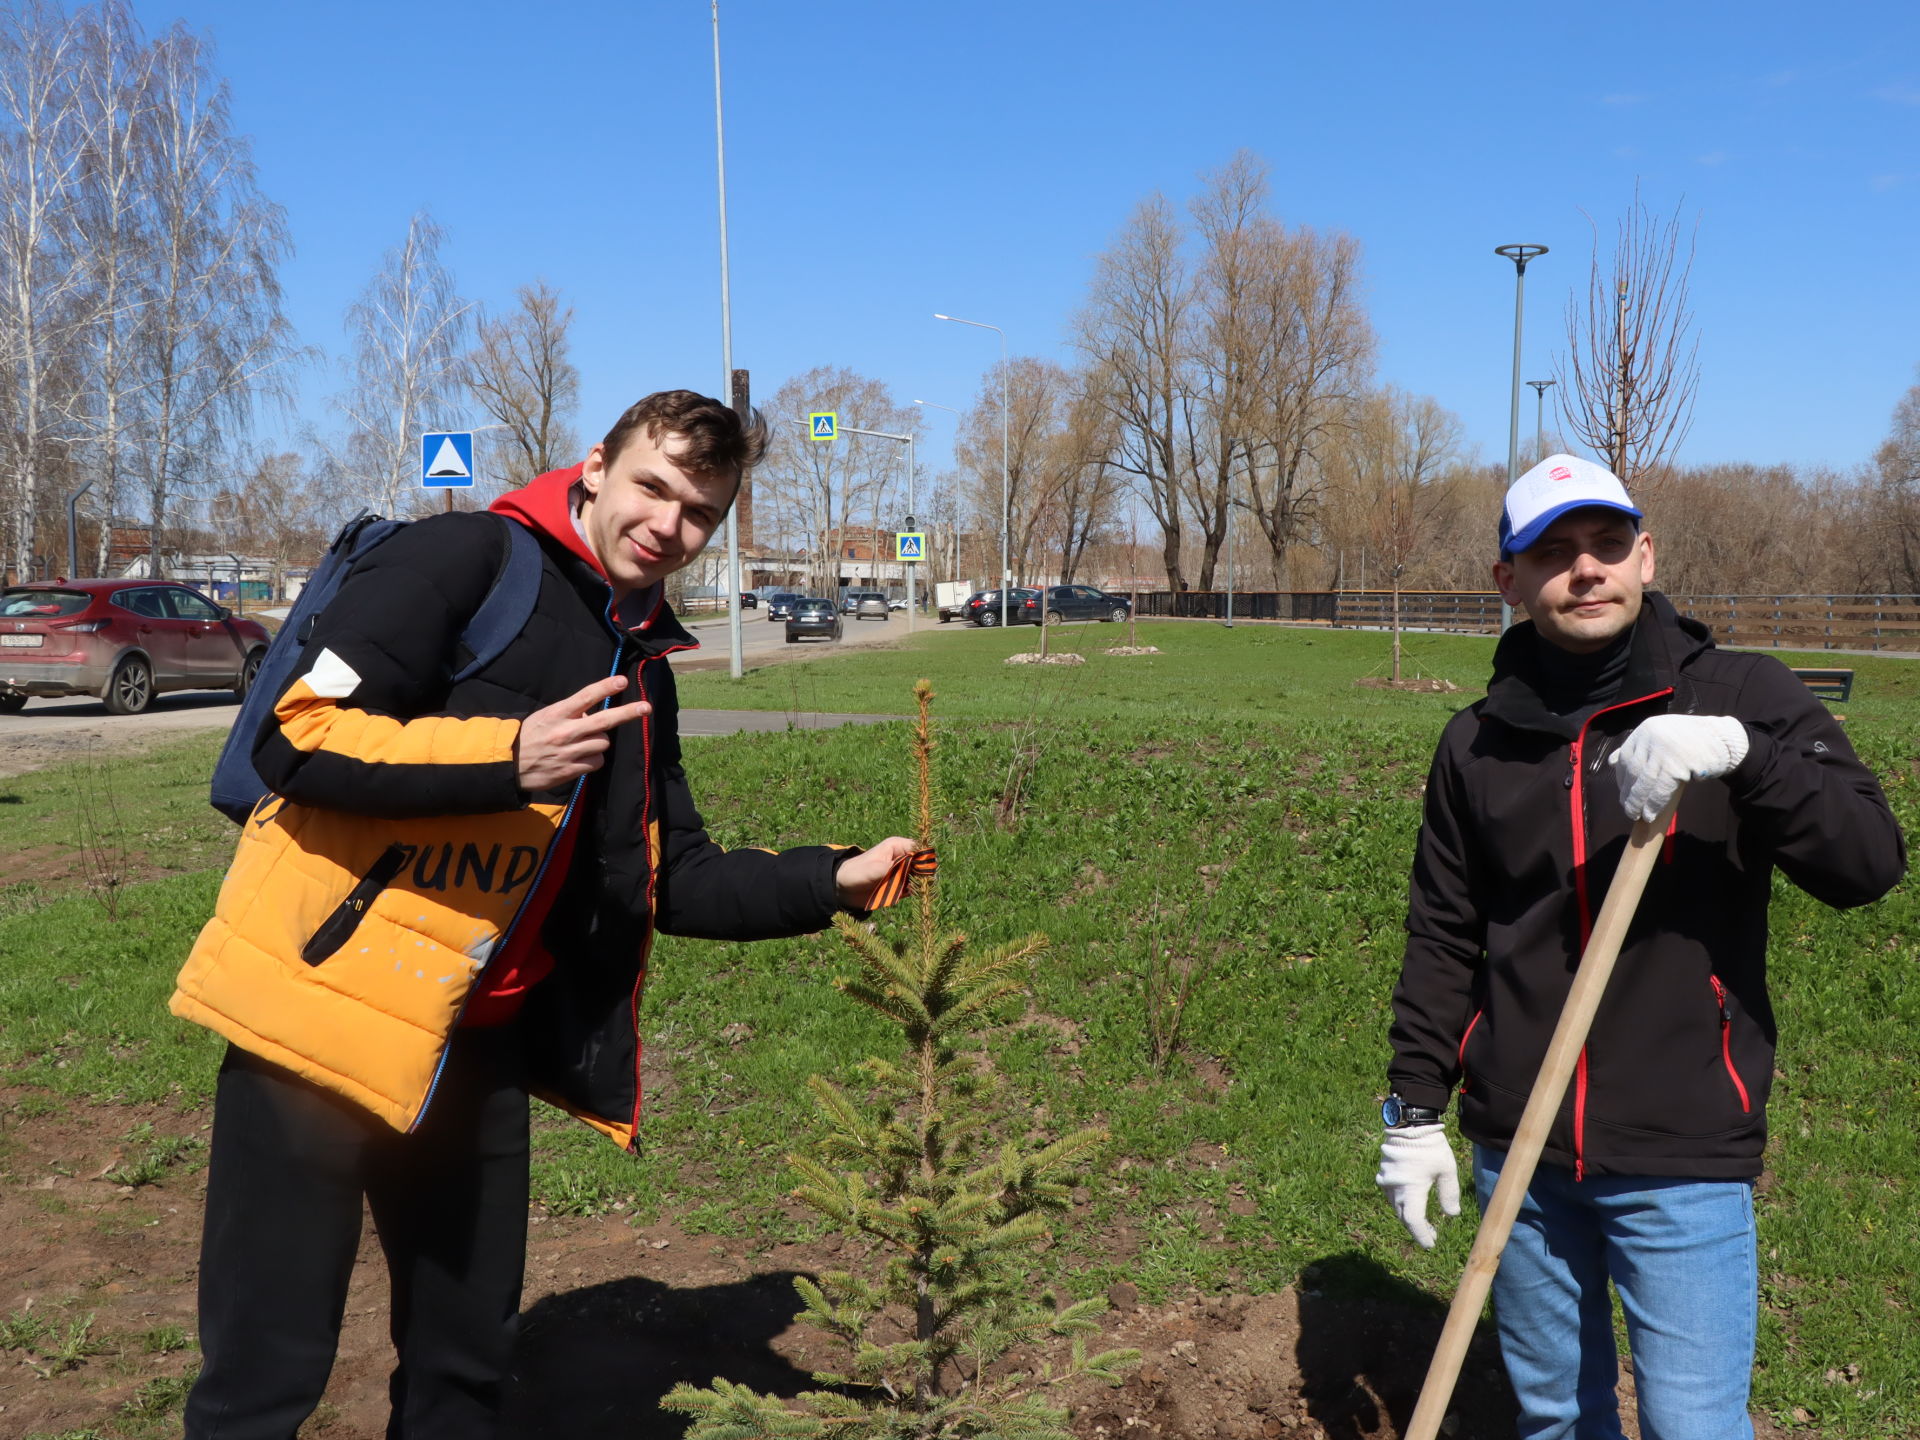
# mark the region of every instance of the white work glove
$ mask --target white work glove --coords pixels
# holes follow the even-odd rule
[[[1740,720],[1726,716],[1661,715],[1644,720],[1609,758],[1619,784],[1623,808],[1630,819],[1650,821],[1656,818],[1682,782],[1723,777],[1743,760],[1749,748],[1749,732]]]
[[[1427,1217],[1428,1197],[1437,1185],[1442,1212],[1449,1217],[1460,1214],[1460,1189],[1456,1161],[1441,1122],[1387,1130],[1382,1142],[1380,1167],[1374,1179],[1416,1243],[1424,1249],[1432,1249],[1437,1238],[1434,1226]]]

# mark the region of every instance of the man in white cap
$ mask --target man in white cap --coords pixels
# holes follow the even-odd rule
[[[1456,1089],[1480,1204],[1487,1203],[1633,820],[1655,817],[1681,781],[1690,781],[1493,1283],[1500,1340],[1528,1440],[1615,1440],[1621,1436],[1609,1280],[1625,1311],[1646,1440],[1744,1440],[1758,1300],[1751,1182],[1760,1174],[1776,1032],[1765,980],[1768,896],[1774,867],[1817,899],[1843,908],[1879,899],[1905,872],[1904,842],[1880,788],[1823,705],[1776,658],[1716,650],[1709,633],[1652,590],[1656,548],[1622,482],[1598,464],[1555,454],[1520,477],[1506,494],[1494,579],[1505,598],[1530,616],[1500,640],[1487,697],[1448,722],[1432,765],[1413,871],[1402,978],[1396,990],[1379,1184],[1419,1245],[1435,1243],[1427,1202],[1437,1188],[1444,1214],[1459,1213],[1459,1179],[1442,1117]]]

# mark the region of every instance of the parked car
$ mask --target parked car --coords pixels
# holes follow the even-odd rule
[[[973,620],[978,607],[978,603],[988,591],[976,591],[950,602],[941,604],[938,611],[939,623],[945,624],[950,620],[969,621]]]
[[[769,597],[767,608],[767,621],[785,620],[792,615],[794,606],[804,597],[794,592],[777,592]]]
[[[997,589],[979,592],[967,602],[971,612],[968,618],[978,626],[990,628],[1001,624],[1001,592]],[[1039,611],[1037,603],[1038,591],[1031,588],[1022,587],[1011,590],[1008,605],[1008,623],[1038,623]]]
[[[1047,624],[1070,620],[1096,620],[1104,622],[1124,622],[1130,614],[1130,602],[1125,598],[1083,585],[1057,585],[1045,587],[1043,603]]]
[[[868,588],[849,588],[842,593],[840,607],[841,614],[853,614],[858,612],[860,602],[870,596],[879,600],[884,615],[886,602],[884,591]]]
[[[796,600],[786,624],[785,636],[787,643],[795,643],[807,636],[836,640],[842,639],[843,630],[842,621],[832,601],[823,597],[803,597]]]
[[[759,605],[759,595],[751,590],[740,594],[740,608],[745,609],[756,609]]]
[[[889,610],[888,601],[882,593],[875,591],[860,592],[853,613],[856,619],[879,619],[884,623],[888,620]]]
[[[888,607],[890,611],[904,611],[908,608],[904,595],[895,595],[888,598]]]
[[[240,618],[195,590],[175,583],[121,580],[38,581],[0,590],[0,713],[17,713],[31,696],[96,695],[113,714],[135,714],[146,710],[155,694],[186,689],[230,689],[244,697],[271,639],[266,629],[255,621]]]

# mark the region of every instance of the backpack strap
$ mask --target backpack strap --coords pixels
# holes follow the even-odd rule
[[[539,544],[529,529],[504,515],[497,518],[506,528],[509,540],[506,556],[487,594],[462,633],[460,643],[471,659],[453,675],[455,684],[467,680],[494,661],[524,629],[537,603],[542,573],[542,558]]]

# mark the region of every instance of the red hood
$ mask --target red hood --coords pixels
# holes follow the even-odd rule
[[[535,531],[558,542],[593,567],[603,578],[607,578],[603,567],[585,539],[575,527],[570,499],[571,486],[581,477],[583,467],[577,464],[571,467],[542,474],[526,486],[501,496],[490,505],[490,510],[516,519]]]
[[[511,518],[556,541],[591,566],[602,579],[611,582],[598,558],[574,523],[570,491],[583,472],[581,464],[540,475],[526,486],[499,497],[488,509]],[[657,582],[647,589],[630,595],[618,606],[620,622],[637,631],[650,631],[664,608],[664,586]],[[666,639],[679,648],[699,648],[696,641],[675,623]]]

